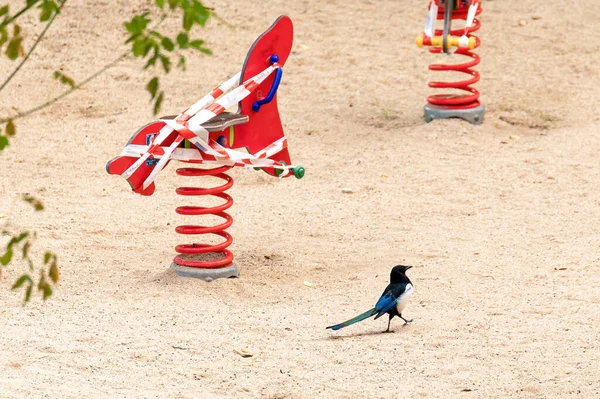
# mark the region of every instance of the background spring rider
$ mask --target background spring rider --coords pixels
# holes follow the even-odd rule
[[[435,94],[428,97],[428,103],[425,107],[425,121],[430,122],[435,119],[441,119],[455,117],[464,119],[473,124],[479,124],[483,123],[485,108],[479,101],[479,91],[471,86],[480,80],[480,74],[472,68],[480,64],[480,57],[472,51],[480,45],[480,39],[472,34],[481,27],[481,22],[476,18],[482,11],[480,0],[431,0],[428,20],[423,34],[418,37],[416,42],[419,47],[430,46],[429,52],[452,54],[452,49],[456,48],[454,53],[472,58],[472,60],[464,63],[452,65],[438,64],[429,65],[429,69],[435,71],[452,71],[464,73],[470,75],[470,79],[454,82],[430,82],[428,87],[444,89],[454,89],[467,92],[467,94]],[[465,20],[465,27],[460,29],[452,29],[453,20]],[[443,30],[435,29],[436,20],[443,20]]]
[[[221,185],[213,188],[197,187],[180,187],[175,191],[182,196],[215,196],[224,202],[214,207],[181,206],[176,209],[176,213],[194,218],[203,215],[214,215],[224,219],[223,223],[215,226],[185,225],[176,228],[176,232],[183,235],[202,236],[210,233],[224,239],[216,245],[195,242],[176,246],[177,255],[174,259],[172,266],[179,275],[200,278],[210,281],[216,278],[238,276],[239,272],[229,247],[233,240],[231,235],[225,231],[234,221],[226,211],[233,205],[233,200],[225,191],[232,187],[234,181],[226,172],[236,166],[261,170],[273,176],[303,178],[304,167],[292,165],[277,106],[277,92],[283,73],[283,67],[291,51],[293,38],[293,25],[288,17],[282,16],[254,42],[246,58],[241,72],[230,78],[178,116],[168,116],[144,126],[133,135],[120,155],[107,163],[107,171],[111,174],[117,174],[126,178],[134,192],[147,196],[152,195],[155,189],[154,181],[158,173],[173,159],[190,165],[176,170],[177,175],[193,177],[212,176],[224,181]],[[224,111],[238,103],[238,111],[234,113]],[[196,164],[208,165],[212,168],[191,167]]]

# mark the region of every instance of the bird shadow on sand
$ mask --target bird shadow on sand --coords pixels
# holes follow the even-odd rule
[[[336,335],[328,335],[324,340],[341,340],[348,339],[357,338],[365,336],[371,336],[382,335],[384,336],[389,335],[393,335],[402,333],[406,328],[411,325],[406,325],[397,328],[397,329],[387,332],[384,330],[377,330],[373,331],[359,332],[354,334]]]

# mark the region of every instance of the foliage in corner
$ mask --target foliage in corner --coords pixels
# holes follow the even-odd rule
[[[59,279],[59,272],[57,258],[55,254],[50,251],[46,251],[44,255],[44,264],[39,271],[39,277],[37,281],[32,275],[36,271],[29,252],[35,235],[32,236],[29,232],[24,232],[16,236],[12,236],[6,247],[4,254],[0,258],[0,265],[5,266],[12,262],[14,253],[20,249],[21,256],[21,260],[28,264],[29,271],[22,274],[15,282],[12,286],[13,291],[22,287],[25,287],[24,302],[28,302],[30,300],[34,286],[41,292],[44,300],[52,295],[52,284],[58,283]],[[5,231],[4,234],[9,234]]]
[[[25,287],[24,302],[30,301],[34,286],[41,292],[44,300],[51,296],[53,291],[52,287],[59,282],[59,273],[57,256],[52,251],[45,251],[43,264],[40,268],[38,278],[35,277],[35,267],[30,255],[30,251],[37,234],[26,231],[12,236],[8,231],[3,231],[2,235],[9,235],[10,237],[3,254],[0,251],[0,276],[3,268],[15,262],[15,254],[20,252],[20,261],[27,265],[28,271],[22,274],[15,282],[12,286],[13,291],[22,287]],[[23,196],[23,200],[31,204],[37,212],[44,209],[43,204],[36,198],[28,194]]]
[[[21,28],[17,23],[18,18],[35,6],[39,9],[39,18],[41,22],[47,21],[60,12],[60,4],[53,0],[27,0],[25,5],[12,15],[10,12],[10,6],[7,4],[0,7],[0,51],[4,51],[5,55],[11,60],[15,60],[20,56],[24,56],[24,50],[22,45],[23,39]],[[6,49],[3,48],[6,43]],[[59,3],[64,3],[64,0]]]
[[[27,231],[16,234],[3,231],[1,235],[10,236],[4,249],[0,251],[0,277],[3,268],[20,261],[26,264],[26,271],[12,285],[13,290],[24,288],[24,303],[30,300],[34,288],[41,292],[44,300],[52,295],[53,287],[59,280],[59,272],[57,255],[50,251],[45,252],[43,265],[39,269],[39,276],[36,277],[36,269],[30,254],[32,245],[37,234]],[[30,53],[26,55],[23,45],[24,38],[22,34],[21,26],[17,23],[19,18],[34,7],[39,10],[39,21],[44,22],[49,21],[47,27],[60,11],[66,0],[58,2],[51,0],[26,0],[25,5],[12,15],[9,4],[0,6],[0,54],[4,54],[9,60],[15,61],[20,57],[24,58],[20,65],[6,79],[0,88],[3,89],[13,77],[41,39],[43,35],[39,36]],[[0,153],[9,145],[9,139],[16,135],[16,127],[13,119],[8,117],[4,131],[0,130]],[[37,212],[44,209],[42,202],[33,196],[26,194],[22,199],[32,205]],[[15,254],[20,254],[20,260],[16,258]],[[63,79],[68,80],[69,78],[63,75]]]
[[[167,74],[171,71],[174,58],[177,62],[176,66],[182,70],[186,69],[186,59],[183,53],[186,50],[195,50],[207,55],[212,55],[211,50],[206,47],[203,40],[190,38],[190,32],[194,26],[204,27],[213,12],[199,1],[195,0],[154,0],[161,12],[163,20],[171,15],[180,15],[182,19],[181,30],[175,35],[170,37],[155,29],[150,28],[152,21],[149,13],[147,12],[136,15],[128,22],[124,24],[129,36],[126,43],[131,43],[131,49],[133,56],[145,60],[145,69],[158,66]],[[154,116],[159,112],[164,98],[164,92],[159,90],[160,84],[159,77],[155,76],[150,80],[146,86],[153,102],[153,110]]]
[[[11,14],[9,4],[4,5],[0,5],[0,54],[4,54],[9,60],[15,61],[20,57],[24,58],[21,64],[8,77],[0,87],[0,91],[4,88],[25,61],[29,54],[25,55],[25,50],[23,44],[24,39],[21,27],[17,22],[20,17],[35,7],[39,10],[39,20],[42,22],[48,22],[48,26],[57,14],[59,14],[66,0],[58,2],[51,0],[26,0],[25,5],[17,10],[14,14]],[[4,150],[9,144],[9,138],[15,135],[16,130],[13,118],[7,118],[4,134],[0,128],[0,151]],[[32,48],[33,49],[42,38],[43,34],[38,37]]]

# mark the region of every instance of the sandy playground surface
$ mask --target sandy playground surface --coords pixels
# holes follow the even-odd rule
[[[422,30],[427,14],[426,1],[227,1],[209,2],[234,29],[214,21],[197,34],[206,39],[215,56],[192,55],[186,73],[176,72],[161,80],[168,95],[165,114],[180,112],[223,79],[237,72],[252,41],[281,14],[290,15],[295,23],[295,48],[286,66],[279,102],[293,161],[307,167],[306,178],[278,180],[259,172],[234,171],[233,248],[242,278],[209,283],[177,277],[168,267],[180,238],[172,229],[186,221],[173,212],[182,202],[173,189],[190,181],[176,176],[172,164],[159,176],[156,194],[148,199],[132,194],[123,179],[105,174],[105,162],[119,153],[132,133],[152,118],[144,85],[150,74],[140,71],[140,62],[124,61],[67,99],[18,123],[18,136],[0,158],[0,208],[3,226],[12,230],[35,229],[39,233],[36,249],[53,248],[59,255],[62,277],[60,287],[46,304],[37,297],[23,309],[21,293],[8,290],[19,269],[5,269],[0,285],[0,398],[46,397],[249,398],[600,398],[600,164],[600,87],[597,45],[600,5],[597,1],[483,1],[480,91],[487,110],[485,125],[478,127],[456,120],[423,123],[422,110],[433,74],[426,69],[437,57],[415,47],[414,39]],[[26,109],[64,90],[50,75],[58,69],[80,81],[125,50],[122,22],[146,7],[145,1],[106,0],[91,2],[71,0],[22,74],[0,96],[0,115]],[[416,321],[406,328],[396,319],[393,334],[382,334],[388,319],[370,320],[335,333],[324,328],[371,308],[387,282],[390,268],[397,263],[411,264],[416,293],[404,314]],[[42,198],[48,210],[37,214],[18,199],[23,192]],[[42,28],[31,17],[22,24],[32,34]],[[242,359],[236,348],[254,354]]]

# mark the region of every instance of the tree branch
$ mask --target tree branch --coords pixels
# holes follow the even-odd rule
[[[72,88],[62,93],[56,97],[42,104],[23,112],[17,114],[11,117],[0,118],[0,124],[7,123],[10,119],[14,120],[22,118],[34,113],[55,103],[91,81],[115,65],[120,61],[125,58],[126,58],[129,53],[129,51],[122,54],[110,63],[105,65],[98,71],[76,85]]]
[[[26,12],[32,7],[37,4],[41,0],[35,0],[28,4],[22,9],[13,16],[6,19],[2,22],[0,24],[0,28],[4,27],[8,25],[13,22],[24,13]]]
[[[7,123],[10,120],[16,120],[30,115],[55,103],[83,86],[102,74],[107,70],[114,66],[123,59],[125,59],[132,52],[129,50],[119,55],[116,59],[102,67],[102,68],[70,89],[66,91],[46,102],[23,112],[17,114],[11,117],[0,117],[0,125]],[[155,29],[163,23],[166,20],[167,16],[165,13],[152,29]]]
[[[0,93],[4,88],[12,79],[15,75],[21,68],[28,59],[35,49],[38,44],[42,39],[56,17],[60,12],[67,0],[63,0],[60,5],[57,11],[48,22],[46,26],[40,35],[32,46],[30,50],[21,62],[15,69],[8,77],[5,81],[0,88]]]

